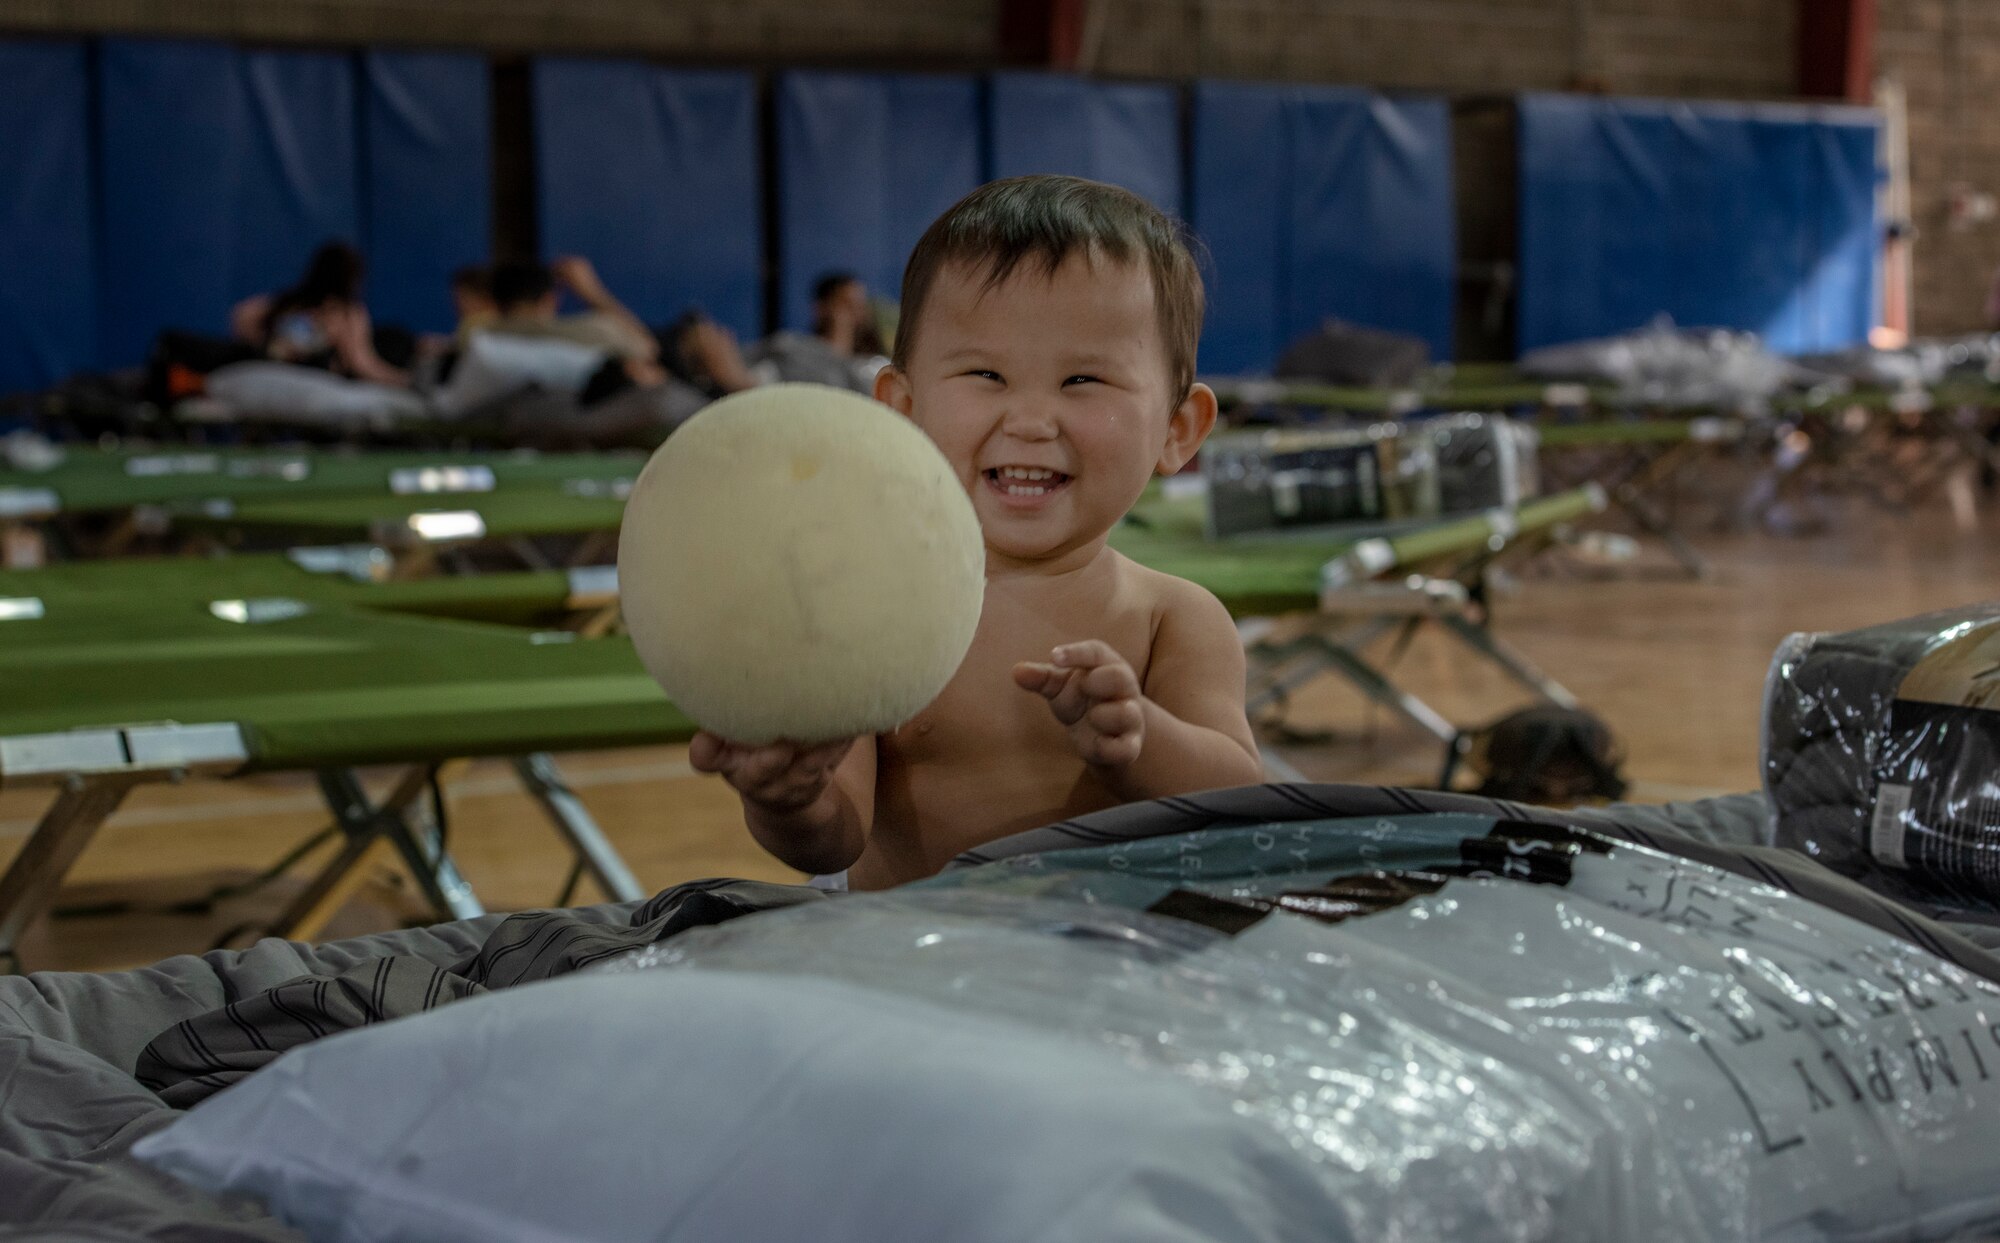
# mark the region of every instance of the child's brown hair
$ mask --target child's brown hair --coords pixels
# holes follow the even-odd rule
[[[924,304],[938,272],[953,262],[986,269],[986,289],[1002,284],[1024,260],[1034,259],[1049,276],[1073,253],[1123,263],[1143,262],[1151,278],[1160,331],[1169,359],[1176,405],[1187,395],[1194,381],[1196,351],[1204,314],[1204,289],[1184,228],[1136,194],[1111,185],[1070,176],[1030,175],[988,183],[958,202],[928,228],[912,252],[903,277],[900,326],[895,339],[894,364],[907,369]]]

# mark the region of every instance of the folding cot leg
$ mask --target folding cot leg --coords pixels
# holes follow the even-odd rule
[[[584,567],[600,564],[605,555],[616,551],[616,532],[596,531],[587,535],[568,556],[566,564],[571,567]]]
[[[392,563],[390,578],[403,581],[428,577],[436,573],[438,565],[438,551],[434,546],[426,543],[418,543],[399,549]]]
[[[580,637],[596,638],[615,633],[623,623],[622,612],[619,602],[614,602],[590,611],[574,621],[571,626]]]
[[[1281,757],[1269,745],[1260,745],[1259,754],[1267,780],[1283,783],[1304,784],[1309,780],[1302,772]]]
[[[1251,673],[1263,679],[1264,685],[1248,699],[1246,708],[1253,716],[1265,707],[1326,674],[1330,663],[1321,649],[1330,642],[1351,651],[1357,651],[1405,622],[1403,618],[1377,618],[1334,640],[1316,632],[1278,645],[1259,646],[1246,653],[1255,666]],[[1280,672],[1303,656],[1310,657],[1288,672]]]
[[[508,541],[507,548],[531,571],[546,571],[554,568],[549,559],[529,537],[521,536]]]
[[[18,942],[27,929],[49,906],[66,874],[105,821],[122,801],[134,782],[131,778],[113,777],[90,780],[72,778],[40,820],[36,828],[0,879],[0,971],[19,971]]]
[[[1640,527],[1661,540],[1692,579],[1703,580],[1711,577],[1712,568],[1707,558],[1697,550],[1685,536],[1642,498],[1636,495],[1618,497],[1622,504],[1632,515]]]
[[[436,913],[447,919],[469,919],[486,913],[469,884],[464,880],[433,826],[416,833],[405,815],[426,782],[426,773],[414,767],[380,806],[372,804],[352,770],[323,770],[318,776],[323,795],[348,837],[383,837],[395,848]]]
[[[345,837],[340,851],[308,884],[261,935],[290,940],[311,940],[316,938],[365,880],[369,863],[389,850],[385,837],[373,831]]]
[[[604,893],[615,901],[639,901],[649,896],[578,797],[568,787],[552,757],[546,753],[533,753],[511,761],[518,775]]]
[[[1414,695],[1394,685],[1359,655],[1338,643],[1322,637],[1315,644],[1327,662],[1351,681],[1366,695],[1396,712],[1448,745],[1456,739],[1458,731],[1442,714]]]
[[[1466,644],[1494,663],[1520,683],[1549,702],[1561,707],[1575,709],[1581,704],[1575,695],[1492,634],[1491,630],[1457,614],[1442,614],[1437,619]]]
[[[1696,579],[1707,579],[1711,573],[1710,563],[1691,543],[1645,496],[1646,490],[1677,472],[1687,453],[1686,446],[1677,446],[1658,455],[1627,475],[1610,490],[1611,497],[1631,515],[1640,528],[1664,542],[1676,560]]]
[[[1319,678],[1327,672],[1327,663],[1314,645],[1300,640],[1279,647],[1267,649],[1253,656],[1252,677],[1264,683],[1247,698],[1246,711],[1253,717],[1270,705],[1286,698],[1290,692]],[[1309,661],[1300,659],[1309,655]],[[1296,663],[1296,668],[1286,669]]]

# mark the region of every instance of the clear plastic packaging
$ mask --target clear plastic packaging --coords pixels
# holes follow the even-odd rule
[[[1436,511],[1446,514],[1472,513],[1502,508],[1515,508],[1539,495],[1538,449],[1540,435],[1532,425],[1496,415],[1463,412],[1407,424],[1402,437],[1406,455],[1424,446],[1434,457],[1438,496]]]
[[[1209,488],[1205,530],[1212,540],[1280,528],[1375,522],[1435,513],[1435,468],[1414,480],[1398,469],[1395,456],[1397,426],[1389,422],[1357,427],[1293,428],[1224,432],[1210,437],[1200,450],[1201,470]],[[1431,499],[1432,508],[1420,508],[1425,498]]]
[[[1675,406],[1702,407],[1758,412],[1774,394],[1791,387],[1815,387],[1832,378],[1806,369],[1770,351],[1756,334],[1720,329],[1678,329],[1664,320],[1644,329],[1618,336],[1544,347],[1524,354],[1517,367],[1531,377],[1596,381],[1614,385],[1622,400]]]
[[[1530,426],[1495,414],[1461,413],[1405,422],[1233,431],[1212,436],[1201,450],[1202,474],[1208,489],[1207,532],[1212,539],[1286,528],[1407,520],[1516,507],[1538,495],[1537,432]]]
[[[1933,385],[1954,374],[1989,374],[2000,355],[2000,334],[1976,334],[1958,337],[1918,339],[1899,349],[1883,350],[1862,345],[1837,353],[1805,356],[1797,360],[1803,366],[1878,388],[1914,388]]]
[[[1738,877],[1643,849],[1553,843],[1461,815],[1230,828],[1008,860],[883,895],[861,895],[695,931],[606,967],[814,975],[1115,1049],[1127,1063],[1213,1093],[1280,1134],[1341,1210],[1312,1233],[1322,1240],[1689,1240],[1933,1238],[2000,1219],[2000,988],[1843,916]]]
[[[1809,854],[1833,869],[1896,896],[1978,912],[2000,912],[2000,602],[1933,614],[1843,634],[1797,634],[1780,646],[1766,684],[1763,759],[1766,789],[1774,806],[1776,843]]]

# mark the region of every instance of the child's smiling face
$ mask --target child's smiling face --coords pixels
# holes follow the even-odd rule
[[[877,396],[913,419],[938,444],[973,499],[995,567],[1065,561],[1070,553],[1089,552],[1136,501],[1151,475],[1180,469],[1214,421],[1214,401],[1203,386],[1183,400],[1176,392],[1147,267],[1076,253],[1048,274],[1035,262],[1023,263],[1000,284],[988,289],[983,268],[953,263],[940,270],[926,300],[906,371],[886,370],[878,380]]]

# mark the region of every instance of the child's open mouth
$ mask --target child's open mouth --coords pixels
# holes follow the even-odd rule
[[[1069,474],[1045,468],[1033,467],[1008,466],[988,469],[982,473],[989,487],[1007,497],[1023,500],[1031,500],[1051,495],[1066,486],[1073,479]]]

